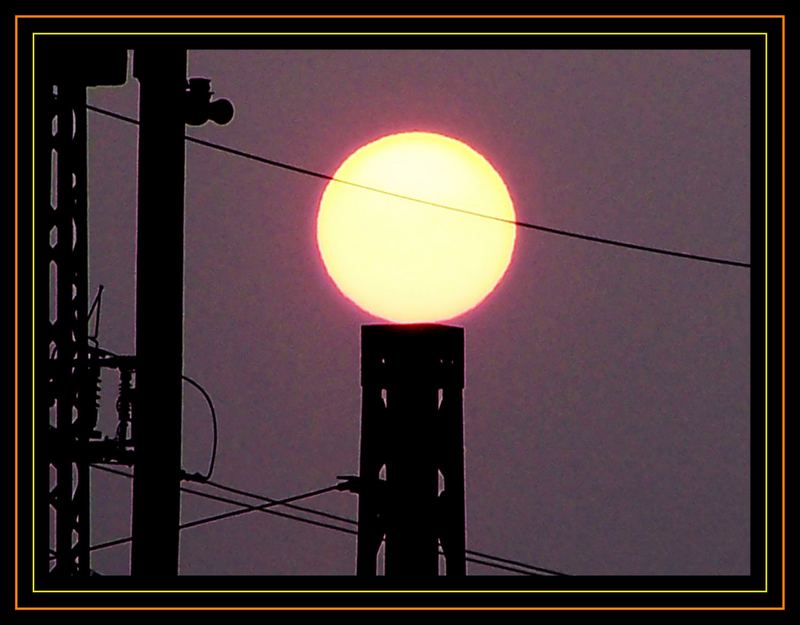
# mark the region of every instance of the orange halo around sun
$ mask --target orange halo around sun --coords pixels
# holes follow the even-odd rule
[[[512,256],[516,232],[513,224],[481,218],[331,180],[322,195],[317,222],[317,242],[325,268],[340,291],[362,309],[379,318],[401,323],[432,322],[449,320],[477,306],[492,292],[506,271]],[[365,145],[349,156],[334,174],[336,179],[510,221],[516,218],[511,198],[501,177],[485,158],[463,142],[435,133],[409,132],[386,136]]]

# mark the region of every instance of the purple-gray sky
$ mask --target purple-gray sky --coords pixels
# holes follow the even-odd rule
[[[531,231],[519,231],[511,268],[495,292],[478,308],[451,322],[466,329],[465,419],[468,547],[574,574],[749,574],[750,270],[619,249]],[[189,52],[189,75],[209,77],[218,96],[232,99],[237,113],[230,125],[189,128],[193,135],[322,172],[332,172],[353,149],[384,134],[412,130],[440,132],[468,143],[488,158],[505,178],[521,221],[698,254],[749,261],[750,59],[747,51],[215,51]],[[359,326],[375,320],[342,297],[324,272],[315,243],[315,217],[324,182],[189,144],[186,165],[185,372],[203,384],[214,398],[221,424],[215,480],[278,498],[332,484],[338,474],[357,473],[359,414]],[[136,127],[90,113],[90,277],[92,290],[105,284],[100,344],[119,353],[133,353]],[[258,513],[182,532],[180,569],[183,574],[353,574],[355,538]],[[130,534],[130,484],[122,477],[94,473],[93,543]],[[192,472],[206,469],[211,440],[210,418],[200,395],[186,386],[184,466]],[[131,77],[124,88],[90,90],[90,103],[137,116],[137,82]],[[95,552],[92,567],[103,573],[128,574],[128,546]],[[308,503],[355,518],[356,496],[335,492]],[[105,377],[102,427],[113,433],[115,378]],[[227,508],[185,495],[183,521]],[[470,564],[469,574],[500,573]]]

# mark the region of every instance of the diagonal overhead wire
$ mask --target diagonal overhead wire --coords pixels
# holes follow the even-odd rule
[[[526,567],[537,572],[553,575],[565,575],[557,571],[541,567],[530,565],[526,563],[514,560],[491,555],[487,553],[469,549],[465,549],[467,554],[486,559],[494,560],[517,567]],[[358,522],[354,519],[332,514],[309,507],[283,503],[284,506],[301,511],[339,521],[354,526],[358,526]],[[270,503],[275,502],[275,499],[250,491],[236,488],[213,481],[206,481],[202,483],[229,492],[242,495]],[[477,560],[473,560],[477,563],[482,563]]]
[[[341,522],[347,524],[357,526],[357,521],[349,518],[318,510],[310,507],[283,502],[280,505],[284,507]],[[202,483],[224,491],[245,496],[269,503],[273,503],[277,500],[257,493],[225,485],[215,481],[205,479]]]
[[[296,173],[342,184],[405,200],[423,204],[475,217],[513,225],[517,227],[612,246],[704,262],[750,269],[751,263],[672,250],[579,233],[532,223],[507,219],[426,200],[338,178],[331,175],[268,158],[245,151],[194,137],[185,134],[185,141],[212,149]],[[134,125],[141,124],[137,119],[91,105],[86,105],[87,110]]]
[[[356,535],[356,531],[286,513],[270,509],[276,506],[307,498],[337,489],[339,485],[335,485],[281,500],[273,500],[264,504],[256,505],[250,505],[237,500],[216,495],[184,486],[180,487],[181,491],[219,502],[240,506],[240,509],[181,524],[180,529],[185,529],[205,523],[209,523],[251,512],[257,511],[309,524],[346,532]],[[91,464],[93,468],[132,479],[133,475],[127,472],[96,464]],[[128,537],[93,546],[91,550],[113,546],[131,541],[132,537]]]
[[[357,526],[357,521],[333,515],[311,508],[296,506],[290,502],[338,489],[337,485],[281,500],[272,499],[250,492],[223,485],[219,485],[215,482],[210,485],[268,502],[261,505],[250,505],[240,501],[181,486],[180,490],[188,493],[212,500],[240,506],[240,509],[197,519],[180,525],[180,529],[185,529],[256,511],[278,516],[351,535],[358,535],[356,530],[328,523],[321,522],[269,509],[279,505],[295,508],[299,508],[307,512],[336,519]],[[466,561],[492,568],[528,575],[565,576],[567,574],[517,561],[467,549]],[[104,549],[132,542],[132,536],[121,538],[92,545],[90,551]],[[93,468],[132,479],[133,475],[127,472],[92,463]]]

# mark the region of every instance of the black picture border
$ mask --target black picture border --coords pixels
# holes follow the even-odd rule
[[[12,571],[17,586],[13,604],[18,608],[141,608],[178,607],[186,609],[237,608],[431,608],[580,608],[646,607],[651,608],[780,608],[784,603],[783,492],[784,425],[781,372],[783,192],[783,20],[779,17],[723,17],[553,18],[311,18],[136,18],[24,17],[16,19],[17,123],[19,141],[14,158],[19,172],[8,188],[18,184],[18,358],[13,367],[18,374],[18,453],[5,455],[15,460],[7,475],[17,474],[18,563]],[[276,31],[333,32],[528,32],[767,33],[767,37],[753,35],[687,34],[611,35],[357,35],[282,36],[268,39],[246,35],[224,36],[159,36],[159,42],[198,48],[283,49],[386,48],[627,49],[751,49],[752,164],[751,305],[752,316],[752,506],[751,576],[727,577],[473,577],[456,583],[444,577],[423,589],[436,592],[387,593],[387,580],[363,580],[347,577],[217,577],[195,576],[153,581],[141,590],[160,589],[174,592],[130,592],[142,583],[124,576],[69,580],[57,589],[38,579],[36,592],[31,592],[30,546],[31,542],[30,455],[31,360],[30,225],[31,126],[30,43],[34,32],[119,32],[130,33],[218,31],[230,32]],[[37,58],[77,42],[77,36],[37,35]],[[127,47],[151,44],[153,35],[113,35]],[[764,322],[768,327],[769,377],[764,380]],[[510,591],[533,587],[548,591],[540,593],[483,593],[482,589]],[[266,587],[283,591],[275,593],[213,592],[217,590],[258,590]],[[769,397],[768,432],[758,414]],[[769,449],[769,482],[764,481],[765,444]],[[765,319],[763,296],[766,285],[769,291],[769,319]],[[765,527],[763,509],[765,495],[769,500],[769,527]],[[391,585],[392,589],[416,590],[421,584]],[[769,246],[768,272],[765,276],[765,236]],[[766,175],[762,145],[768,140]],[[764,78],[770,86],[765,111]],[[764,221],[765,194],[768,205],[766,233]],[[765,579],[770,581],[766,592],[752,592],[764,588]],[[92,36],[92,43],[112,37]],[[312,592],[285,592],[302,587]],[[769,570],[762,565],[767,554]],[[765,528],[770,542],[763,542]],[[313,590],[341,590],[334,593]]]

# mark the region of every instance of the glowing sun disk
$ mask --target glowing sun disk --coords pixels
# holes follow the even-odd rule
[[[444,321],[476,307],[497,285],[510,263],[515,241],[514,225],[467,215],[331,180],[322,195],[317,221],[317,242],[325,268],[340,291],[361,308],[379,318],[402,323]],[[483,156],[461,141],[434,133],[410,132],[386,136],[361,147],[348,157],[335,173],[334,178],[422,200],[513,221],[516,213],[503,179]]]

